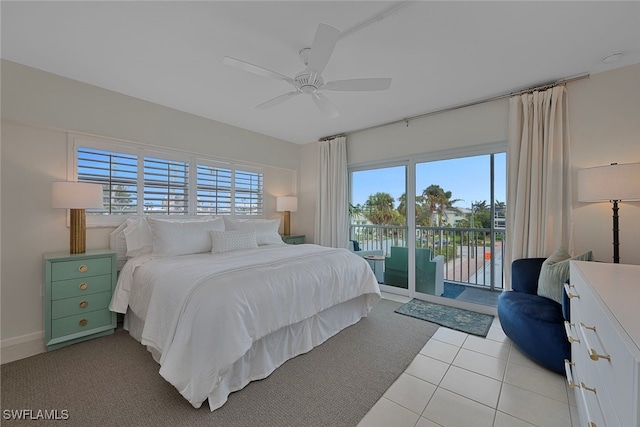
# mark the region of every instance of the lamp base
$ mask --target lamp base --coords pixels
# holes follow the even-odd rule
[[[86,253],[86,216],[85,209],[70,209],[70,254]]]
[[[284,218],[283,231],[283,235],[288,236],[290,235],[290,211],[284,211]]]

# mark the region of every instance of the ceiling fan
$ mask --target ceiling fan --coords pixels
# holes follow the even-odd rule
[[[259,109],[267,109],[275,106],[301,94],[309,94],[319,109],[331,119],[339,116],[338,110],[321,91],[372,91],[389,89],[391,82],[391,78],[367,78],[338,80],[325,83],[321,76],[322,72],[326,66],[332,54],[340,33],[337,29],[325,24],[319,24],[311,47],[300,50],[300,57],[306,68],[292,78],[256,65],[230,57],[224,57],[223,63],[255,74],[283,81],[293,86],[294,90],[269,100],[255,107]]]

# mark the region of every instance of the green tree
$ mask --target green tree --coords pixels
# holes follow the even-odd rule
[[[368,220],[377,225],[391,225],[395,217],[395,213],[397,213],[394,208],[395,200],[389,193],[379,192],[369,196],[364,205],[363,213],[367,218]]]

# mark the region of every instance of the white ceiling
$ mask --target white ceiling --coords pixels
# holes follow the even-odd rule
[[[585,73],[594,73],[640,62],[640,2],[483,2],[432,1],[408,2],[389,15],[339,39],[330,61],[323,73],[324,81],[368,77],[392,77],[391,89],[383,92],[324,92],[342,114],[336,119],[326,119],[308,96],[299,96],[265,111],[253,107],[292,89],[286,83],[245,72],[222,64],[223,56],[231,56],[292,77],[304,68],[297,52],[311,45],[318,23],[325,23],[346,32],[396,6],[400,2],[370,1],[283,1],[115,2],[1,1],[2,58],[135,97],[295,143],[308,143],[324,136],[348,132],[499,95]],[[601,59],[615,52],[625,53],[619,62],[608,64]]]

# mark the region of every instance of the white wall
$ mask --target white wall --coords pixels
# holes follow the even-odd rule
[[[640,64],[596,74],[587,79],[568,84],[570,125],[571,129],[572,161],[574,183],[577,169],[609,164],[613,162],[622,163],[640,163]],[[612,262],[612,203],[577,203],[577,186],[574,185],[574,244],[576,253],[592,249],[597,261]],[[619,205],[620,225],[620,263],[640,265],[640,202],[624,202]]]
[[[51,209],[51,181],[67,180],[67,131],[82,132],[100,136],[175,148],[206,155],[263,165],[265,169],[265,208],[267,217],[282,217],[275,209],[275,196],[297,194],[300,146],[95,87],[6,61],[2,61],[1,197],[1,302],[0,333],[3,362],[44,351],[42,306],[43,268],[42,253],[69,249],[69,237],[65,210]],[[110,227],[87,230],[87,248],[109,247]]]
[[[508,122],[508,100],[504,99],[411,120],[407,124],[403,122],[356,133],[347,137],[347,157],[349,165],[353,165],[406,157],[412,155],[458,149],[506,141]]]

